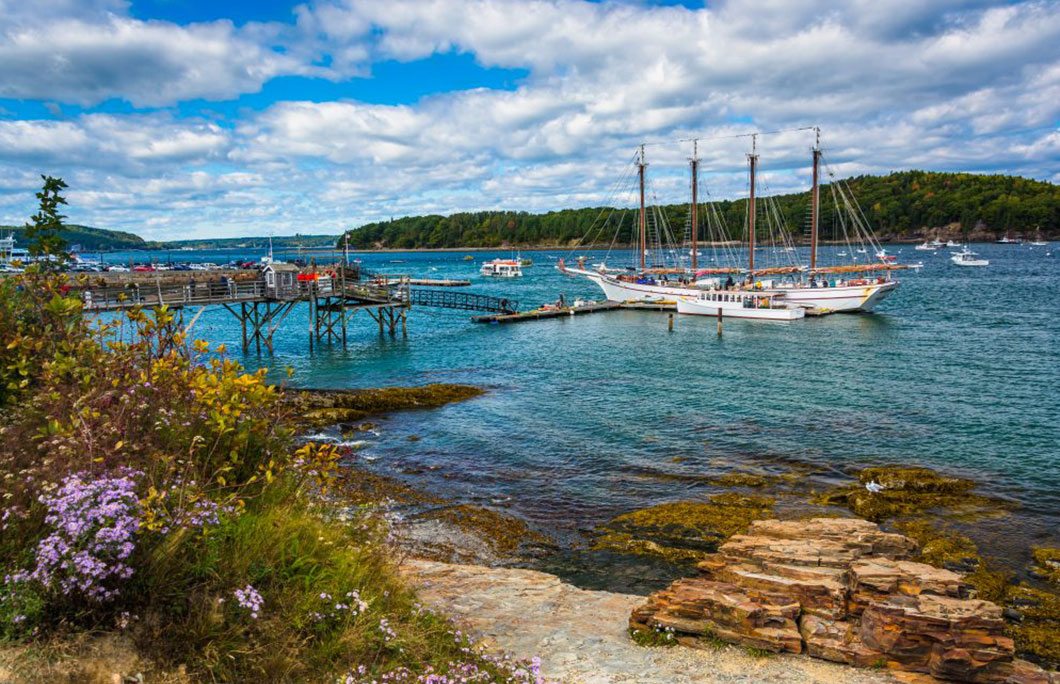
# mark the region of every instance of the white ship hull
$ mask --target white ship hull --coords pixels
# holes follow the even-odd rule
[[[791,321],[805,318],[805,309],[798,306],[793,306],[789,308],[761,308],[745,307],[741,301],[731,302],[705,300],[701,298],[682,297],[677,300],[677,310],[680,314],[709,316],[717,317],[719,310],[723,319],[730,318],[781,321]]]
[[[764,291],[784,294],[784,302],[802,307],[812,307],[831,312],[870,312],[898,286],[897,281],[887,281],[882,283],[874,282],[867,285],[847,285],[824,288],[785,286],[774,286]],[[681,287],[654,285],[621,281],[610,275],[588,270],[565,268],[566,273],[588,277],[600,287],[609,301],[627,302],[631,301],[646,302],[672,302],[681,297],[694,297],[705,290],[691,286]]]
[[[585,270],[566,268],[566,273],[585,276],[597,284],[603,291],[608,301],[627,302],[673,302],[682,296],[694,296],[703,290],[693,287],[677,287],[624,282],[619,280],[613,276]]]
[[[867,285],[846,285],[834,287],[775,287],[769,290],[784,293],[784,302],[804,307],[811,307],[834,312],[872,312],[879,303],[888,297],[898,285],[898,281],[887,281],[883,283],[874,283]]]

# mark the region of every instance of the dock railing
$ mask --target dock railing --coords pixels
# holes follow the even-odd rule
[[[328,276],[268,286],[263,278],[251,281],[201,282],[189,282],[185,284],[136,283],[123,286],[106,286],[86,288],[80,291],[85,312],[119,311],[138,307],[153,308],[165,305],[171,308],[236,303],[305,301],[314,298],[335,297],[367,304],[407,306],[410,300],[409,277],[404,275],[379,277],[373,280],[345,281]]]

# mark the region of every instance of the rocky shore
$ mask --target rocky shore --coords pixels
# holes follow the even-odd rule
[[[632,642],[626,625],[631,611],[645,600],[642,596],[579,589],[547,573],[530,570],[441,563],[432,561],[408,560],[402,568],[425,604],[449,615],[478,634],[486,646],[520,655],[534,654],[541,658],[543,671],[566,684],[678,684],[689,683],[740,684],[878,684],[894,681],[884,673],[858,670],[805,657],[777,658],[733,646],[720,645],[709,650],[639,646]]]
[[[959,573],[911,561],[918,545],[904,535],[882,532],[876,524],[864,520],[818,518],[801,521],[755,521],[747,534],[734,536],[715,554],[699,563],[700,576],[677,581],[631,612],[630,625],[633,632],[673,634],[680,644],[698,649],[716,639],[778,653],[802,654],[859,667],[883,668],[927,674],[942,680],[986,684],[1055,684],[1060,678],[1015,657],[1014,641],[1005,632],[1002,607],[977,597],[975,590]]]
[[[405,574],[421,587],[422,600],[487,638],[488,644],[522,657],[541,656],[550,675],[568,682],[776,682],[965,681],[989,684],[1056,684],[1058,676],[1023,659],[1053,665],[1060,628],[1060,596],[1022,581],[980,554],[976,544],[956,530],[1011,515],[1011,503],[978,493],[975,482],[921,468],[875,467],[856,470],[823,490],[794,465],[790,476],[736,471],[702,475],[703,486],[722,492],[625,513],[595,527],[584,546],[563,547],[501,506],[475,504],[416,487],[416,476],[396,462],[383,469],[352,452],[336,493],[357,506],[388,499],[392,506],[393,538],[400,547]],[[444,385],[390,390],[292,393],[292,405],[306,416],[306,426],[338,425],[336,435],[386,434],[386,419],[374,415],[406,408],[422,408],[476,396],[476,389]],[[1024,576],[1044,586],[1060,574],[1060,552],[1039,548]],[[677,580],[645,601],[644,595],[698,569],[699,576]],[[570,567],[600,565],[583,573]]]

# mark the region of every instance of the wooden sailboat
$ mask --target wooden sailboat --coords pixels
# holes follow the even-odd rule
[[[598,285],[610,301],[679,302],[685,300],[684,308],[691,308],[702,292],[723,289],[719,279],[694,280],[706,276],[734,275],[744,281],[741,286],[731,288],[732,293],[750,289],[770,295],[770,308],[794,305],[836,312],[871,311],[897,287],[898,282],[891,277],[891,272],[909,267],[890,262],[822,266],[818,264],[821,149],[818,130],[813,153],[813,183],[811,195],[811,242],[809,266],[800,265],[756,267],[757,134],[752,134],[752,152],[748,155],[749,185],[747,237],[748,259],[746,267],[717,267],[700,270],[698,266],[698,143],[694,142],[693,153],[690,163],[692,174],[691,248],[691,270],[680,268],[659,268],[647,262],[648,249],[646,225],[645,178],[646,161],[643,145],[639,150],[636,158],[639,205],[636,242],[639,266],[630,272],[616,272],[603,267],[587,269],[583,260],[576,268],[568,267],[561,260],[556,268],[568,274],[587,277]],[[880,248],[869,237],[868,241],[877,253]]]

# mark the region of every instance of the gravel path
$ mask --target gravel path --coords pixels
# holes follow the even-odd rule
[[[748,684],[755,681],[771,684],[893,684],[894,680],[884,673],[860,670],[799,656],[752,657],[736,646],[701,651],[687,648],[645,648],[635,645],[626,634],[627,622],[631,609],[645,599],[639,596],[578,589],[549,574],[529,570],[498,568],[409,560],[402,569],[416,586],[424,603],[447,613],[478,634],[485,645],[522,657],[540,656],[546,676],[571,684],[676,684],[689,683]]]

